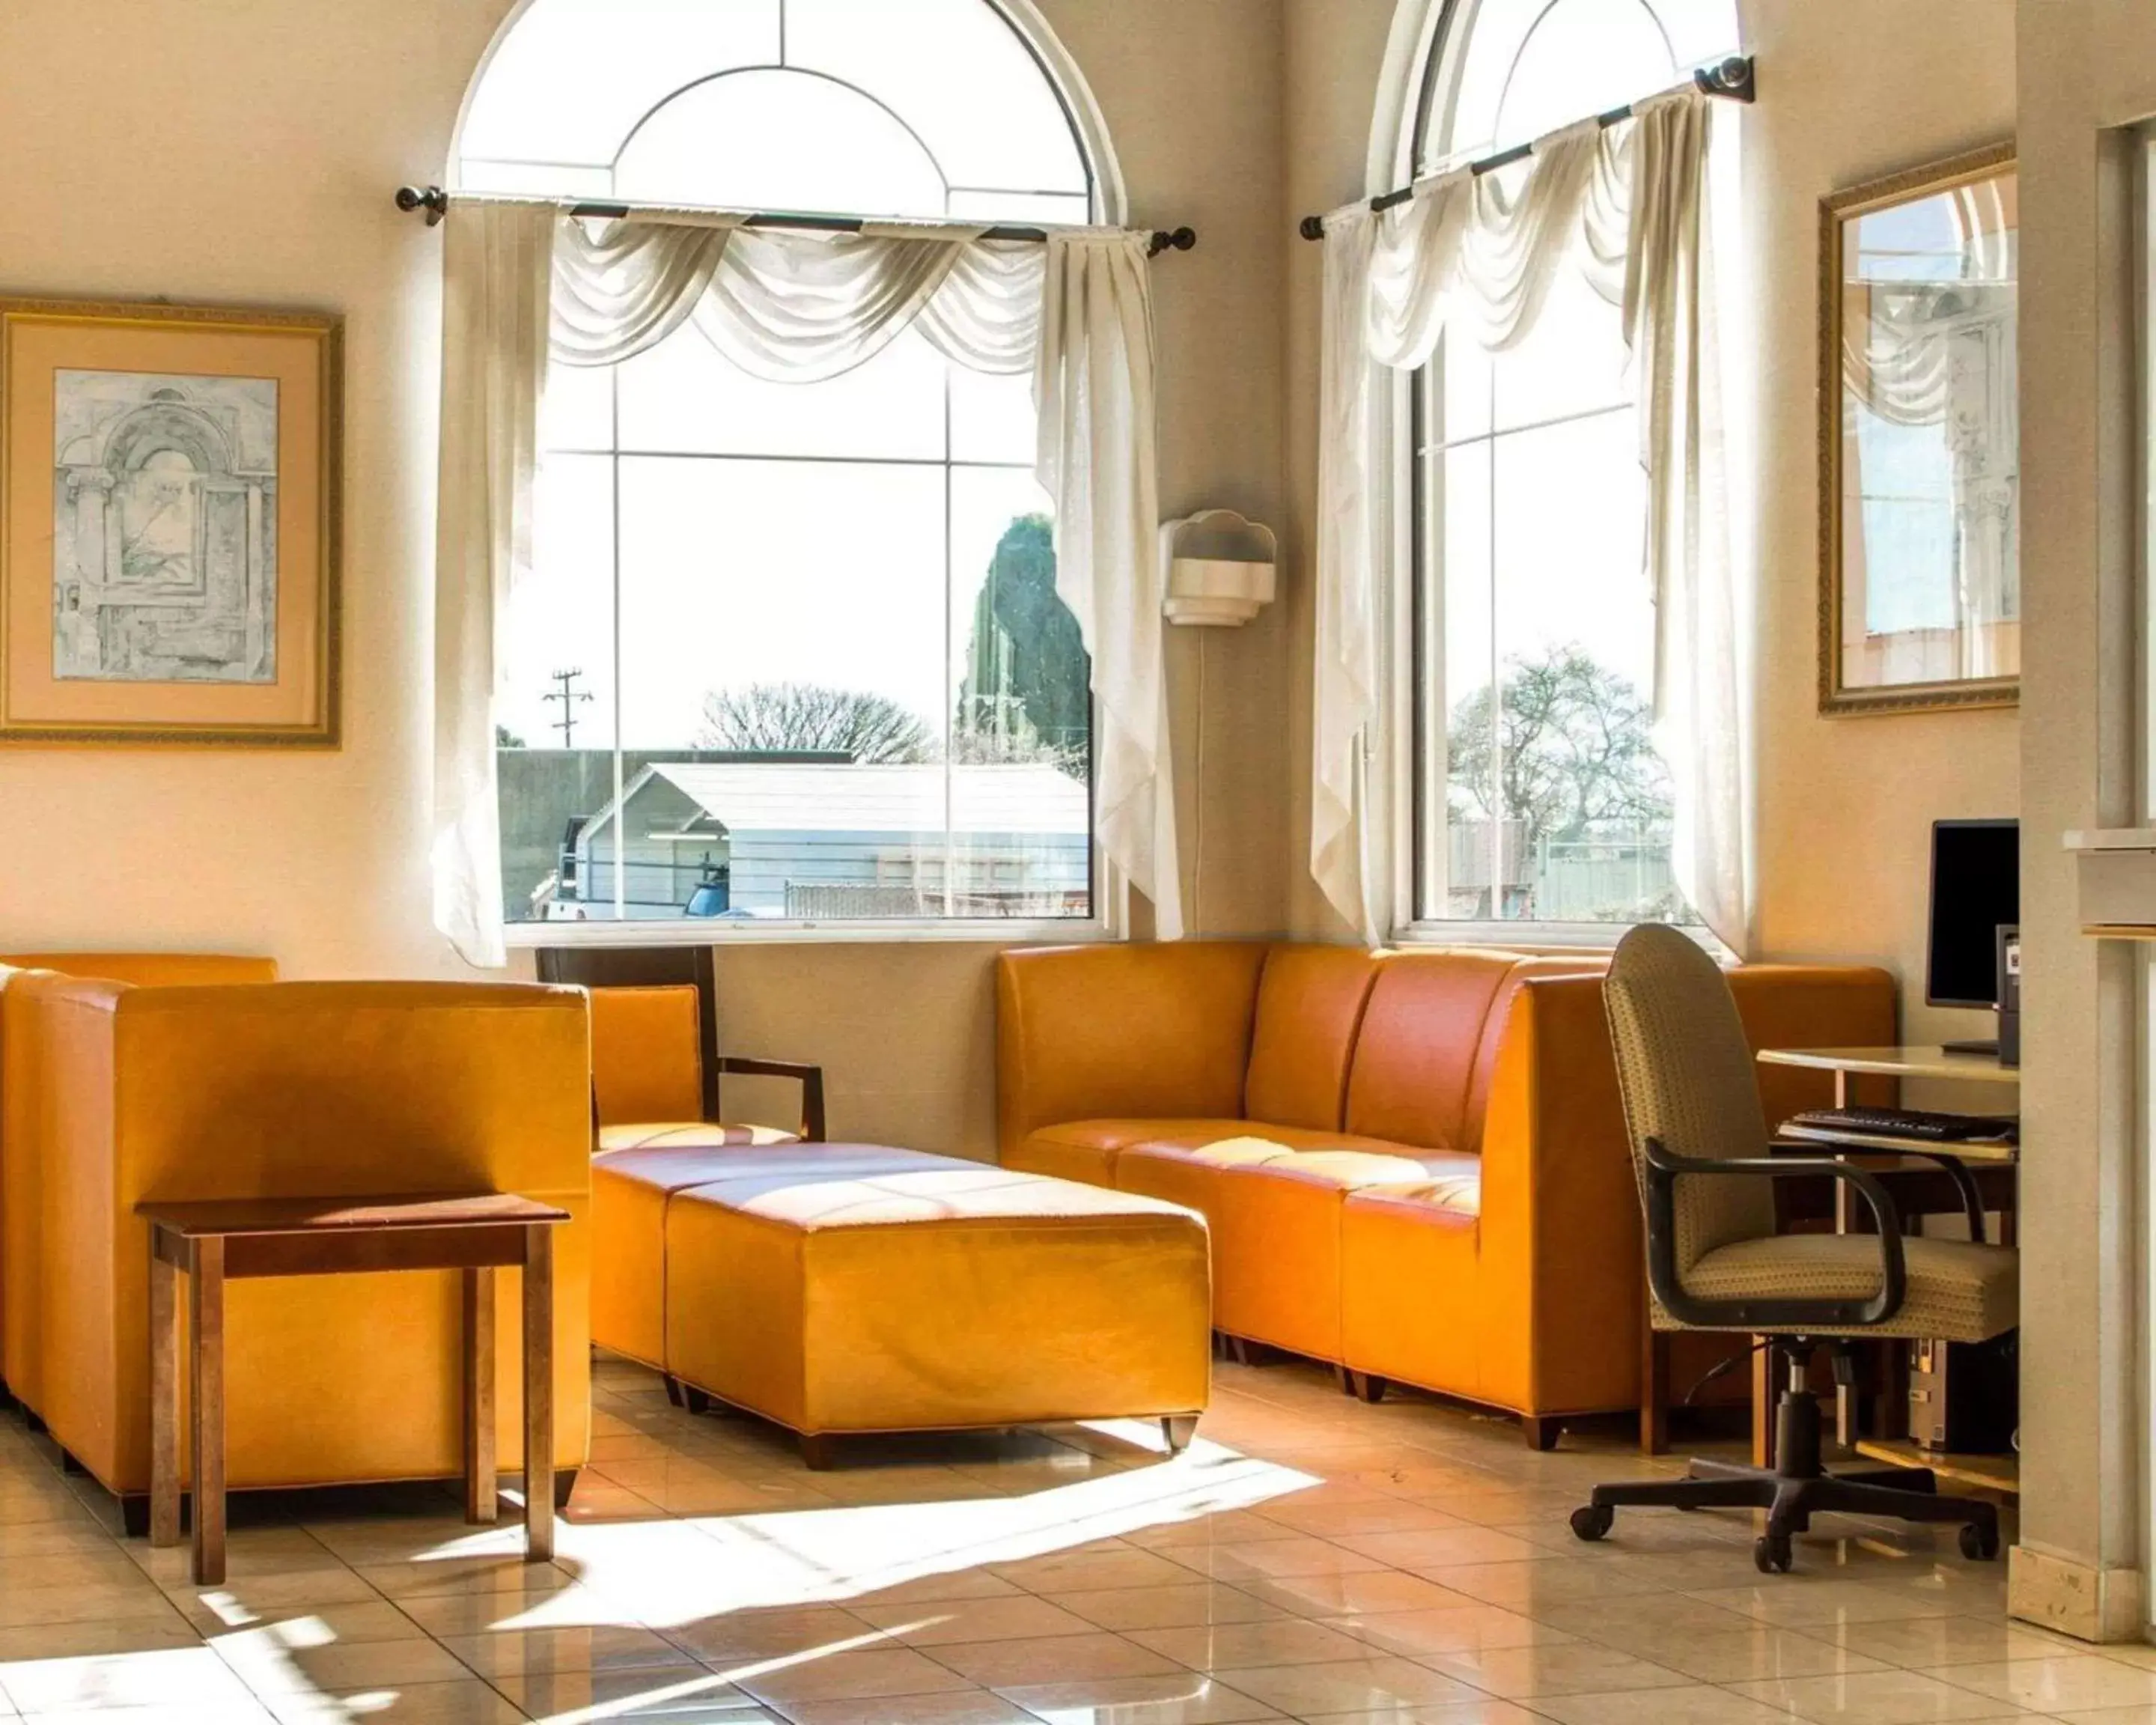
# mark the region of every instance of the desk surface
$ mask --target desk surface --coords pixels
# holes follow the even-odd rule
[[[2019,1085],[2020,1069],[2002,1065],[1995,1055],[1950,1052],[1938,1045],[1917,1046],[1761,1050],[1756,1058],[1762,1063],[1854,1073]]]

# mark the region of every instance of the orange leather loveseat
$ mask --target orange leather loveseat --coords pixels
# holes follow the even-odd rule
[[[1170,1199],[1204,1214],[1213,1233],[1214,1326],[1223,1333],[1336,1363],[1376,1393],[1396,1380],[1519,1414],[1536,1445],[1554,1442],[1562,1415],[1636,1408],[1641,1392],[1644,1278],[1639,1214],[1600,996],[1600,960],[1472,949],[1369,952],[1329,946],[1201,942],[1016,951],[998,959],[999,1147],[1006,1165]],[[1882,1044],[1894,1040],[1896,995],[1884,971],[1757,965],[1732,972],[1732,983],[1754,1046]],[[1825,1102],[1820,1075],[1762,1068],[1771,1118]]]
[[[575,1219],[557,1235],[556,1347],[557,1466],[569,1475],[584,1461],[588,1440],[589,1032],[581,993],[535,987],[388,983],[265,983],[259,986],[143,987],[30,971],[11,977],[4,996],[10,1103],[4,1155],[36,1197],[33,1214],[9,1216],[39,1240],[33,1348],[13,1356],[54,1439],[105,1486],[136,1507],[149,1482],[147,1235],[134,1209],[143,1200],[512,1191],[562,1205]],[[228,1473],[234,1489],[454,1476],[462,1468],[459,1286],[454,1273],[409,1272],[236,1282],[227,1294]],[[498,1452],[506,1468],[521,1463],[516,1349],[502,1348],[497,1390]],[[514,1337],[521,1320],[516,1272],[500,1272],[498,1334]]]

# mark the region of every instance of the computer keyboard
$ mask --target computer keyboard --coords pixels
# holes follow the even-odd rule
[[[2009,1116],[1981,1116],[1879,1107],[1848,1107],[1810,1111],[1794,1116],[1791,1124],[1822,1131],[1839,1130],[1865,1135],[1942,1142],[2015,1138],[2018,1132],[2018,1118]]]

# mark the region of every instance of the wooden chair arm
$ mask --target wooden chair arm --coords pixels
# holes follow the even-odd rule
[[[802,1132],[804,1142],[825,1142],[826,1124],[823,1072],[820,1066],[808,1064],[721,1055],[716,1062],[717,1072],[722,1075],[765,1076],[794,1080],[802,1086]]]

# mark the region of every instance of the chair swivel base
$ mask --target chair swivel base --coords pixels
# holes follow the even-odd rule
[[[1787,1573],[1793,1563],[1792,1535],[1808,1531],[1811,1515],[1823,1511],[1892,1517],[1914,1522],[1960,1522],[1959,1548],[1971,1561],[1994,1558],[2000,1545],[1996,1507],[1983,1500],[1939,1495],[1930,1469],[1880,1468],[1827,1475],[1820,1461],[1820,1416],[1817,1402],[1808,1392],[1784,1391],[1777,1406],[1777,1467],[1769,1470],[1699,1458],[1690,1461],[1687,1478],[1595,1486],[1588,1505],[1572,1512],[1571,1529],[1582,1541],[1598,1541],[1611,1530],[1619,1507],[1663,1507],[1690,1511],[1713,1507],[1767,1509],[1767,1530],[1754,1543],[1754,1563],[1762,1573]]]

